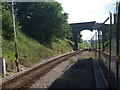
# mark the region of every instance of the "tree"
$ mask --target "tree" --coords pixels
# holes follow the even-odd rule
[[[9,40],[13,40],[14,34],[12,22],[12,15],[9,8],[9,3],[1,3],[3,4],[2,7],[2,35],[4,39]]]
[[[28,35],[37,40],[41,42],[48,42],[55,37],[63,38],[61,37],[67,37],[67,34],[71,33],[70,32],[70,27],[67,22],[68,15],[67,13],[63,13],[63,9],[59,3],[57,2],[38,2],[40,3],[32,2],[25,2],[27,3],[23,2],[25,3],[16,3],[17,17],[17,18],[20,22],[20,23],[22,26],[23,33],[24,32]]]
[[[1,8],[2,6],[2,13],[1,11],[2,15],[1,17],[2,19],[2,37],[7,40],[13,40],[14,39],[14,35],[13,24],[12,17],[11,6],[12,8],[11,3],[6,2],[2,2]],[[19,23],[20,22],[16,21],[16,30],[19,30],[20,28]]]

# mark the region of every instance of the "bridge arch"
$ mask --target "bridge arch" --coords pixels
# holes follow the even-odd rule
[[[83,30],[88,30],[92,31],[95,30],[102,31],[103,43],[104,43],[104,37],[106,30],[108,26],[109,25],[107,25],[103,23],[96,23],[96,21],[93,21],[91,22],[76,23],[73,23],[69,25],[72,27],[72,31],[75,44],[76,49],[78,49],[78,34]],[[104,44],[103,45],[103,50],[104,48]]]

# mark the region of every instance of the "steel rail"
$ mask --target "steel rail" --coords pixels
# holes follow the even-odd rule
[[[82,52],[81,50],[77,50],[79,51],[72,52],[61,56],[48,61],[38,66],[31,69],[26,72],[19,75],[3,83],[2,84],[2,88],[5,89],[20,88],[28,88],[28,86],[32,85],[37,79],[38,78],[42,77],[43,76],[53,68],[62,62],[73,56]]]

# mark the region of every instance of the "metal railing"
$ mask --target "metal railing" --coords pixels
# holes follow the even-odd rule
[[[104,23],[109,19],[109,23],[107,28],[106,31],[105,33],[104,31],[104,35],[102,31],[102,34],[100,30],[96,31],[92,38],[91,37],[91,42],[92,52],[93,50],[96,54],[96,57],[95,57],[99,62],[99,60],[103,62],[105,64],[109,71],[107,74],[108,74],[109,80],[108,85],[110,88],[111,82],[115,85],[115,87],[120,89],[120,2],[117,2],[116,5],[116,11],[115,13],[111,13],[110,11],[109,16],[110,17],[106,19]],[[115,81],[116,82],[111,81],[111,74],[110,72],[113,72],[114,73]],[[105,53],[106,53],[107,57],[107,58],[105,61],[102,54]],[[104,39],[104,43],[103,41]]]

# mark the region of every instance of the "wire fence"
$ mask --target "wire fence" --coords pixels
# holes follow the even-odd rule
[[[111,83],[116,87],[119,87],[120,89],[120,2],[117,2],[116,5],[116,12],[112,13],[110,11],[109,16],[109,24],[103,24],[108,27],[106,28],[107,29],[101,28],[105,30],[101,30],[100,27],[102,27],[102,23],[101,26],[100,24],[98,29],[95,33],[91,39],[91,47],[92,51],[96,52],[93,55],[95,59],[100,60],[105,64],[108,69],[110,72],[109,72],[107,74],[109,78],[108,79],[108,84],[110,87]],[[103,58],[102,53],[102,52],[106,53],[106,55],[110,56],[107,59]],[[111,72],[115,73],[114,74],[114,81],[109,81],[112,79],[111,75],[110,71]]]

